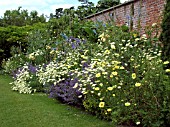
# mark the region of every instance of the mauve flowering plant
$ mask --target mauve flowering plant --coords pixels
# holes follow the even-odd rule
[[[67,79],[63,81],[62,81],[59,83],[51,86],[49,93],[49,95],[50,97],[55,98],[61,101],[66,103],[70,104],[74,105],[73,104],[78,106],[82,105],[82,99],[79,97],[82,97],[82,94],[78,89],[77,87],[76,89],[72,87],[76,86],[74,85],[78,83],[78,79],[77,78],[73,79],[69,79],[71,78]]]

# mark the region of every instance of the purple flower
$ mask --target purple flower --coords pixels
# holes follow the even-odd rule
[[[37,67],[34,66],[30,64],[28,67],[28,68],[30,72],[35,74],[37,71]]]
[[[72,80],[69,78],[55,85],[52,85],[49,92],[49,97],[50,97],[58,99],[63,102],[70,104],[82,105],[82,99],[78,98],[79,95],[83,95],[82,94],[78,89],[77,87],[76,89],[72,87],[75,85],[76,82],[77,84],[78,80],[79,79],[75,78]]]

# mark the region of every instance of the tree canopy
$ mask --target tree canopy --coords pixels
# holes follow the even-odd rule
[[[35,10],[34,10],[29,13],[28,10],[22,9],[22,7],[18,7],[18,9],[12,10],[6,10],[3,17],[0,20],[0,26],[4,27],[9,25],[14,26],[18,26],[33,25],[35,23],[42,22],[42,23],[46,22],[46,19],[44,15],[43,14],[39,16],[37,11]]]

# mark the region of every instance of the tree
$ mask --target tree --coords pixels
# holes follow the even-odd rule
[[[46,20],[45,16],[43,15],[38,16],[38,12],[36,11],[31,11],[31,12],[29,15],[28,10],[22,10],[22,7],[18,7],[18,9],[12,10],[6,10],[6,12],[5,12],[3,17],[0,20],[0,26],[5,27],[10,26],[8,25],[15,26],[20,26],[31,25],[35,23],[42,22],[43,24]]]
[[[84,19],[83,18],[94,13],[96,13],[96,7],[95,7],[93,2],[89,2],[88,0],[79,0],[77,1],[82,2],[82,5],[80,6],[78,6],[78,8],[75,12],[80,19]]]
[[[98,12],[103,10],[114,6],[120,4],[120,0],[99,0],[97,6],[96,7]]]

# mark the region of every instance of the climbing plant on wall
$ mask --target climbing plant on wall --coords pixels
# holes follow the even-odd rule
[[[163,59],[166,60],[170,60],[170,51],[169,53],[170,47],[170,35],[169,37],[170,33],[170,0],[166,0],[166,3],[164,12],[164,16],[163,18],[161,28],[162,26],[162,32],[160,38],[161,42],[162,40],[163,46]]]

